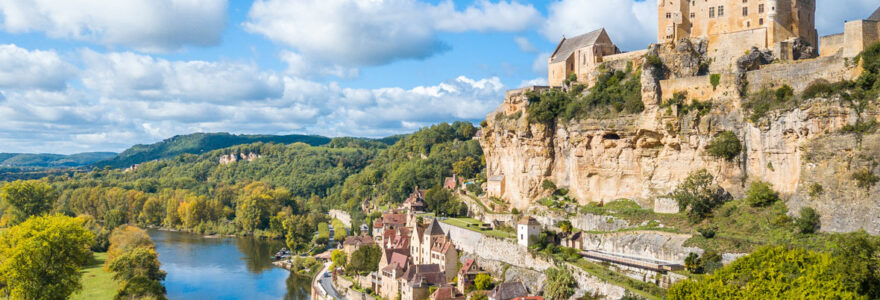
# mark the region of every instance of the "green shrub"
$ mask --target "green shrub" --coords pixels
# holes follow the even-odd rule
[[[571,101],[571,97],[567,94],[557,89],[553,89],[540,93],[535,93],[531,92],[527,94],[529,101],[529,105],[527,109],[528,115],[528,121],[531,123],[538,123],[549,124],[554,121],[564,109]]]
[[[795,225],[800,233],[806,234],[810,234],[818,231],[821,226],[820,221],[820,216],[813,208],[809,207],[802,207],[799,212],[799,217],[795,219]]]
[[[762,118],[766,116],[768,112],[781,109],[789,109],[798,105],[797,97],[794,97],[793,90],[790,86],[786,85],[774,90],[765,88],[754,94],[750,97],[748,102],[744,103],[743,107],[749,114],[749,120],[756,123]]]
[[[711,74],[710,77],[710,83],[712,84],[713,88],[713,90],[716,90],[718,85],[720,84],[721,75],[719,74]]]
[[[693,173],[682,183],[676,189],[672,194],[671,197],[676,200],[681,211],[686,211],[691,222],[696,223],[704,219],[711,214],[712,210],[724,203],[723,190],[714,183],[714,177],[705,170],[701,170]]]
[[[746,192],[746,201],[750,206],[755,207],[765,207],[771,205],[779,200],[779,194],[772,189],[772,185],[768,183],[760,181],[757,181],[752,183]]]
[[[556,185],[551,181],[547,179],[546,179],[542,182],[542,186],[544,190],[556,191],[557,189]]]
[[[840,129],[841,133],[854,134],[861,135],[874,133],[878,126],[877,120],[872,120],[868,122],[864,122],[858,119],[855,124],[847,124]]]
[[[794,92],[792,88],[788,85],[783,85],[782,87],[778,88],[775,92],[776,100],[779,102],[784,102],[789,100],[794,97]]]
[[[698,228],[697,230],[704,238],[711,239],[715,237],[718,227],[716,226],[707,226],[709,225]]]
[[[594,117],[607,117],[621,112],[631,114],[643,112],[644,108],[641,98],[640,72],[628,72],[609,69],[600,69],[601,72],[597,79],[596,84],[589,89],[590,93],[584,96],[579,93],[569,93],[568,98],[562,116],[565,120],[580,119]]]
[[[702,273],[701,262],[701,260],[698,254],[692,252],[687,255],[684,261],[684,265],[686,269],[690,272],[695,274],[699,274]]]
[[[485,120],[483,120],[480,122],[480,126],[483,128],[487,127],[488,125],[487,121]]]
[[[736,134],[730,131],[724,131],[710,141],[709,145],[706,146],[706,151],[711,155],[718,158],[722,158],[728,161],[731,161],[739,155],[742,150],[742,146]]]
[[[808,194],[811,198],[815,198],[823,194],[824,193],[824,189],[822,185],[818,183],[813,183],[808,186]]]
[[[700,259],[700,267],[704,273],[712,273],[716,270],[722,268],[722,256],[718,252],[711,250],[706,250],[703,254]]]
[[[857,186],[861,188],[869,189],[875,185],[880,179],[880,178],[868,169],[862,169],[855,172],[851,175],[852,179],[857,181]]]
[[[662,69],[664,65],[661,58],[657,55],[650,54],[652,55],[646,55],[646,64],[655,68]]]

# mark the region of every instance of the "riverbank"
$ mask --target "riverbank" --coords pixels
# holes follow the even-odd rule
[[[112,278],[113,274],[104,268],[104,264],[107,258],[107,253],[93,253],[93,260],[82,271],[82,278],[81,280],[83,289],[79,292],[73,295],[70,299],[75,300],[101,300],[105,299],[109,300],[113,299],[116,294],[118,287],[118,283]]]

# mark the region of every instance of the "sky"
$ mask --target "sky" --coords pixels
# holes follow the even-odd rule
[[[222,132],[256,134],[314,134],[330,136],[380,137],[411,132],[438,122],[464,121],[479,122],[502,102],[506,90],[546,82],[546,60],[560,39],[605,27],[614,42],[624,51],[643,49],[656,40],[656,0],[267,0],[245,1],[209,0],[0,0],[0,152],[51,153],[67,154],[94,151],[121,151],[135,144],[150,144],[176,135],[197,132]],[[817,28],[820,35],[842,32],[845,20],[864,19],[878,6],[877,0],[817,0]]]

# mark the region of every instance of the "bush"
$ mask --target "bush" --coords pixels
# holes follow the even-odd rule
[[[795,107],[798,104],[797,99],[793,94],[793,90],[789,85],[785,85],[775,90],[765,88],[754,94],[750,98],[748,102],[744,103],[743,108],[749,112],[749,120],[756,123],[762,118],[766,116],[768,112],[780,109],[787,109]]]
[[[719,74],[711,74],[710,77],[710,83],[712,84],[713,88],[713,90],[717,89],[717,87],[720,83],[721,75]]]
[[[722,262],[722,256],[715,251],[711,250],[706,250],[700,259],[700,267],[704,273],[713,273],[714,271],[723,267]]]
[[[684,265],[687,270],[692,273],[697,274],[702,273],[701,262],[701,260],[698,254],[692,252],[688,254],[688,255],[684,261]]]
[[[795,220],[795,224],[800,233],[806,234],[810,234],[815,232],[819,230],[821,225],[820,222],[820,216],[813,208],[809,207],[803,207],[799,212],[799,217]]]
[[[542,188],[545,190],[556,191],[557,189],[556,185],[551,181],[546,179],[542,182]]]
[[[475,277],[474,282],[474,288],[477,290],[486,290],[491,289],[493,284],[492,277],[488,274],[482,273],[484,274],[479,274]]]
[[[857,182],[857,186],[861,188],[869,189],[875,185],[880,179],[880,178],[868,169],[862,169],[853,173],[851,177]]]
[[[488,125],[487,121],[485,120],[483,120],[480,122],[480,126],[483,128],[487,127]]]
[[[812,198],[816,198],[824,193],[824,189],[822,185],[818,183],[813,183],[809,185],[807,194]]]
[[[770,205],[774,203],[779,200],[779,194],[772,189],[772,185],[768,183],[760,181],[757,181],[752,183],[746,192],[746,201],[750,206],[755,207],[765,207]]]
[[[706,146],[706,151],[711,155],[718,158],[722,158],[728,161],[731,161],[741,153],[742,149],[741,143],[736,134],[730,131],[724,131],[710,141],[709,145]]]
[[[713,209],[724,203],[723,190],[714,183],[714,177],[705,170],[701,170],[691,174],[683,183],[678,186],[671,196],[674,199],[678,202],[681,211],[686,211],[691,222],[696,223],[704,219],[711,214]]]
[[[661,58],[657,55],[648,55],[644,58],[646,58],[646,63],[647,65],[655,68],[662,69],[664,65]]]
[[[718,227],[716,226],[710,226],[706,225],[708,226],[701,227],[696,230],[705,238],[710,239],[715,237]]]
[[[776,100],[779,102],[784,102],[789,100],[794,97],[794,92],[792,88],[788,85],[783,85],[782,87],[778,88],[775,92]]]

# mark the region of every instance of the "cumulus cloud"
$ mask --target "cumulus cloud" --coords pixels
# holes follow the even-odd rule
[[[285,1],[279,0],[258,0],[250,8],[248,21],[243,24],[245,30],[265,36],[271,40],[289,46],[301,55],[320,62],[349,67],[381,65],[400,59],[422,59],[449,48],[437,38],[439,32],[488,31],[516,31],[523,30],[540,19],[540,15],[533,6],[503,1],[495,3],[482,0],[462,11],[457,10],[451,0],[435,5],[415,0],[340,0],[336,1],[310,0]]]
[[[540,31],[550,41],[557,42],[564,36],[575,36],[605,27],[612,40],[623,50],[633,50],[644,49],[651,43],[656,42],[657,30],[657,0],[636,1],[630,0],[559,0],[548,4],[548,16]]]
[[[523,37],[518,37],[514,38],[515,42],[522,51],[530,53],[537,53],[538,51],[537,47],[532,44],[527,38]]]
[[[543,75],[548,74],[548,63],[551,53],[547,52],[538,54],[532,64],[532,69],[535,73]]]
[[[529,80],[525,80],[520,83],[519,88],[533,86],[547,86],[548,82],[547,78],[543,77],[538,77],[540,78],[536,78]]]
[[[64,89],[69,81],[75,74],[76,68],[63,60],[54,51],[28,50],[9,43],[9,45],[0,45],[0,88],[27,89],[58,90]]]
[[[254,65],[250,64],[198,61],[170,61],[129,52],[104,54],[85,49],[81,56],[86,67],[82,75],[82,82],[88,88],[98,92],[104,97],[132,97],[148,99],[191,99],[212,102],[228,102],[276,98],[282,95],[283,89],[282,77],[273,73],[261,71]]]
[[[227,0],[137,0],[115,1],[87,0],[0,0],[0,29],[11,33],[44,32],[47,36],[55,38],[67,38],[110,45],[121,45],[144,51],[167,51],[179,49],[187,45],[210,46],[219,44],[226,21],[227,9]]]

